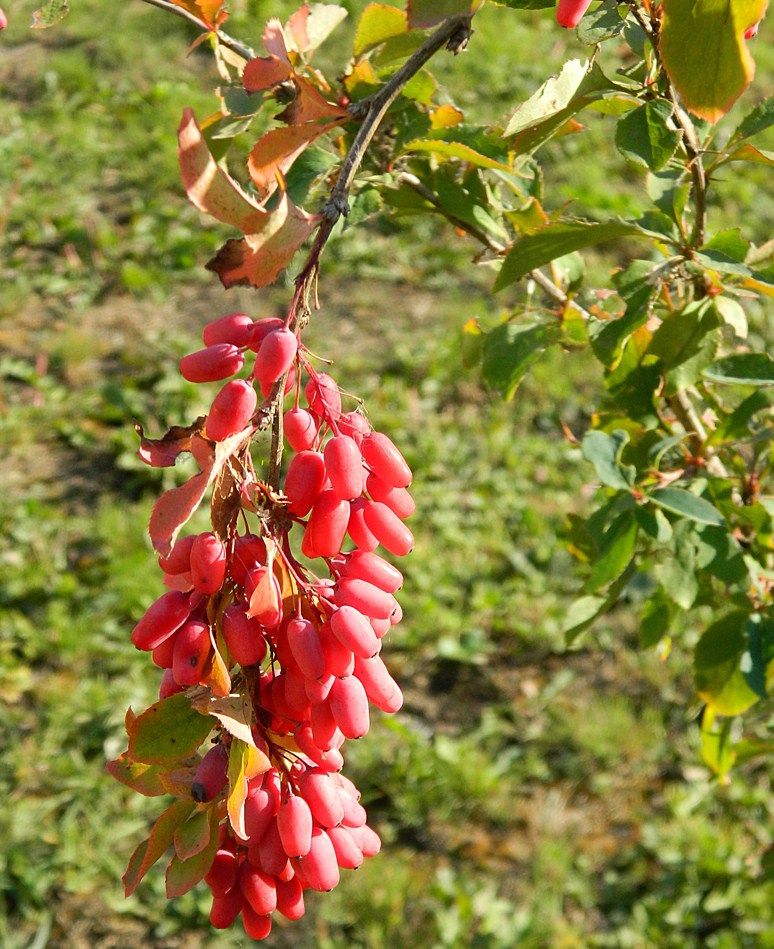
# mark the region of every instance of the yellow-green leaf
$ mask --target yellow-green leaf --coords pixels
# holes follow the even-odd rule
[[[746,30],[762,19],[767,6],[767,0],[663,0],[663,14],[660,41],[661,56],[667,73],[689,110],[700,117],[714,123],[727,112],[753,79],[755,64],[743,36]]]
[[[192,708],[188,696],[184,693],[178,693],[152,705],[132,722],[129,738],[128,754],[131,759],[148,764],[171,764],[193,753],[207,736],[214,724],[213,719],[205,714],[201,714]]]

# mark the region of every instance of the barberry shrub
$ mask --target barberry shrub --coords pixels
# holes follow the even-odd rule
[[[149,525],[163,586],[129,638],[159,668],[159,701],[127,716],[128,750],[108,765],[111,774],[144,795],[175,797],[134,852],[123,880],[128,895],[171,846],[166,892],[174,898],[203,881],[212,892],[211,924],[224,929],[240,917],[248,937],[264,939],[277,913],[293,921],[303,915],[308,890],[328,891],[381,847],[354,786],[344,775],[346,742],[366,737],[372,711],[398,713],[403,697],[384,660],[400,611],[401,572],[393,563],[413,548],[411,470],[388,434],[377,429],[364,406],[303,344],[304,329],[318,307],[322,253],[339,219],[360,203],[388,214],[438,214],[476,245],[476,262],[495,271],[493,290],[505,301],[503,318],[492,327],[473,318],[464,328],[463,351],[491,389],[511,399],[532,363],[550,348],[590,351],[601,367],[607,391],[579,445],[600,482],[593,514],[571,520],[570,544],[588,572],[584,590],[568,610],[564,630],[570,642],[636,589],[641,597],[641,645],[666,653],[688,615],[704,626],[694,650],[695,688],[705,707],[701,726],[703,759],[723,778],[737,757],[770,751],[738,738],[746,710],[769,698],[774,674],[774,501],[771,496],[773,359],[763,350],[758,330],[774,288],[771,242],[759,245],[714,213],[724,176],[736,168],[774,164],[757,139],[774,125],[772,100],[757,103],[729,130],[720,121],[754,77],[751,43],[765,13],[765,0],[636,0],[622,4],[558,0],[558,26],[577,29],[589,58],[573,59],[493,128],[472,125],[424,69],[433,57],[475,48],[474,17],[483,0],[409,0],[406,6],[362,5],[349,60],[330,79],[311,61],[348,12],[334,4],[305,4],[285,22],[269,20],[257,51],[226,33],[223,0],[149,0],[199,25],[218,69],[217,108],[202,120],[186,109],[177,132],[182,183],[193,205],[237,232],[206,265],[224,285],[263,288],[288,269],[295,277],[284,318],[241,313],[214,314],[202,333],[202,347],[180,360],[181,376],[212,391],[208,414],[151,439],[138,427],[142,460],[166,468],[188,453],[200,470],[157,500]],[[582,132],[584,112],[606,114],[619,153],[643,179],[650,207],[636,219],[572,217],[569,210],[550,211],[538,157],[558,137]],[[596,287],[584,273],[580,252],[613,243],[620,249],[614,271]],[[251,146],[242,185],[226,165],[258,117],[265,130]],[[502,0],[503,29],[512,28],[521,8],[553,7],[553,0]],[[52,1],[36,12],[34,26],[49,26],[67,9]],[[192,534],[186,525],[206,501],[210,529]],[[297,161],[312,144],[318,157],[308,166]],[[265,468],[254,445],[266,433]]]

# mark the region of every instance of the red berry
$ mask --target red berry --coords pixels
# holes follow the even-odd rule
[[[376,619],[386,619],[390,617],[398,604],[393,595],[364,580],[344,577],[340,580],[337,586],[335,601],[340,607],[349,606],[353,607],[366,617],[372,617]]]
[[[334,379],[326,373],[319,373],[308,381],[305,387],[305,395],[309,406],[315,414],[327,421],[336,421],[341,414],[341,396],[337,385]]]
[[[300,919],[304,914],[305,910],[302,885],[298,879],[294,878],[287,881],[278,880],[276,884],[277,898],[277,910],[288,919],[293,920]]]
[[[556,12],[556,19],[559,25],[566,28],[572,28],[576,27],[587,10],[592,0],[559,0]]]
[[[360,496],[351,501],[350,508],[350,515],[347,527],[347,531],[358,549],[364,551],[373,551],[378,545],[378,541],[365,524],[364,513],[370,502]]]
[[[257,395],[253,386],[243,380],[232,380],[223,387],[213,401],[206,423],[205,429],[207,437],[214,441],[219,442],[243,430],[248,425],[257,405]]]
[[[371,432],[371,427],[367,420],[363,415],[356,411],[352,411],[341,415],[337,422],[339,432],[343,435],[347,435],[354,439],[357,445],[360,446],[364,436]]]
[[[194,619],[186,622],[176,634],[172,668],[175,680],[181,685],[190,686],[198,684],[203,672],[211,650],[211,643],[209,626],[201,620]]]
[[[174,546],[168,555],[159,557],[158,562],[161,569],[168,575],[177,575],[190,572],[190,557],[191,549],[197,535],[188,535],[177,540]]]
[[[211,867],[203,879],[210,888],[214,896],[222,897],[234,887],[237,881],[238,862],[236,855],[232,850],[221,848],[216,853]]]
[[[375,475],[392,487],[405,488],[410,485],[412,478],[412,472],[399,450],[385,434],[378,432],[372,432],[363,438],[361,448],[363,457],[371,470]]]
[[[226,746],[220,743],[208,750],[197,767],[191,787],[191,795],[196,802],[201,803],[213,800],[223,789],[227,783],[227,772],[229,755]]]
[[[266,641],[259,622],[246,616],[247,603],[232,603],[224,611],[222,615],[222,632],[230,655],[240,666],[250,666],[262,662],[266,655],[267,649]]]
[[[403,698],[400,688],[390,675],[379,654],[368,658],[356,657],[354,673],[361,682],[370,701],[383,712],[390,714],[397,712],[402,706]]]
[[[360,496],[364,488],[365,474],[361,452],[354,440],[346,435],[338,435],[330,439],[326,444],[324,450],[325,465],[331,481],[331,488],[340,500],[350,500]]]
[[[206,346],[210,347],[225,343],[241,347],[246,346],[253,336],[255,324],[252,318],[245,314],[233,313],[209,322],[204,328],[202,335],[203,340]]]
[[[322,492],[315,502],[310,515],[306,530],[311,536],[311,545],[316,552],[316,556],[331,557],[339,552],[346,533],[349,520],[350,506],[348,502],[340,500],[330,488]]]
[[[236,346],[230,343],[220,343],[187,355],[180,360],[180,371],[184,378],[193,383],[200,383],[218,381],[233,375],[241,369],[244,363],[244,356]]]
[[[366,480],[366,490],[372,499],[386,504],[399,518],[404,519],[410,517],[415,511],[415,503],[406,489],[393,487],[371,473]]]
[[[268,334],[277,329],[284,327],[284,320],[277,318],[266,317],[254,322],[248,346],[253,351],[257,352],[261,344]]]
[[[356,550],[351,553],[342,570],[343,576],[364,580],[389,593],[395,593],[403,584],[403,575],[396,567],[375,553],[361,550]]]
[[[255,360],[254,375],[262,384],[272,384],[288,371],[297,353],[298,342],[294,333],[284,327],[270,331],[261,343]]]
[[[322,453],[307,450],[301,452],[293,457],[288,468],[285,481],[285,493],[289,499],[288,510],[296,516],[304,516],[309,512],[321,493],[326,481],[326,467]]]
[[[307,409],[299,408],[291,408],[284,413],[283,422],[284,435],[293,451],[299,452],[313,448],[318,434],[318,426],[317,421],[313,413]]]
[[[226,573],[226,550],[224,545],[213,532],[205,532],[196,537],[191,548],[190,557],[190,567],[194,589],[203,594],[212,595],[222,588]]]
[[[239,868],[238,875],[239,886],[245,898],[256,914],[263,916],[272,912],[276,907],[276,886],[273,877],[263,872],[245,860]]]
[[[356,869],[362,864],[364,857],[362,852],[356,843],[349,829],[342,826],[333,826],[326,830],[333,846],[338,865],[346,869]]]
[[[334,634],[340,642],[356,656],[368,658],[379,652],[380,642],[367,618],[353,606],[346,605],[340,607],[330,618],[330,626]]]
[[[290,649],[303,675],[310,679],[315,680],[321,678],[325,672],[325,657],[321,646],[317,629],[311,621],[296,617],[287,624],[286,635]]]
[[[190,604],[188,596],[178,591],[170,591],[158,598],[148,609],[135,627],[131,635],[131,641],[138,649],[149,651],[155,648],[180,627],[190,613]]]
[[[242,910],[244,902],[244,897],[239,887],[234,887],[222,896],[213,896],[213,900],[209,918],[212,926],[218,929],[226,929],[233,923]]]
[[[336,680],[332,687],[328,701],[331,713],[338,727],[346,738],[355,739],[362,737],[368,732],[370,724],[368,700],[365,690],[359,679],[353,675]]]
[[[391,509],[381,502],[374,501],[367,506],[364,512],[364,518],[366,525],[384,548],[397,556],[404,556],[413,550],[414,538],[410,530]]]
[[[325,831],[316,826],[313,830],[310,848],[307,854],[299,861],[302,872],[311,887],[318,891],[330,891],[339,883],[340,878],[339,869],[333,844]]]
[[[277,814],[277,825],[281,841],[286,854],[290,857],[302,857],[310,851],[313,827],[313,819],[311,811],[306,801],[300,796],[290,795],[281,805]]]

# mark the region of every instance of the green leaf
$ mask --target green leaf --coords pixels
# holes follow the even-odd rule
[[[713,123],[725,114],[750,83],[754,73],[754,63],[743,37],[745,30],[760,20],[765,12],[767,0],[663,0],[660,40],[660,50],[665,69],[687,107],[695,114]]]
[[[148,870],[167,850],[173,841],[175,831],[190,815],[195,809],[196,804],[192,801],[177,801],[164,811],[156,821],[148,839],[144,841],[135,849],[123,878],[125,889],[125,896],[131,896]]]
[[[606,609],[608,602],[608,597],[587,595],[575,600],[567,610],[561,630],[569,644],[599,616]]]
[[[704,761],[721,779],[725,777],[732,767],[737,757],[732,736],[733,719],[723,718],[710,706],[706,706],[703,711],[701,725],[701,754]]]
[[[151,706],[135,719],[130,727],[128,754],[133,760],[150,764],[170,764],[190,755],[200,746],[213,727],[213,718],[199,713],[192,708],[188,696],[183,692],[162,700]]]
[[[488,386],[503,394],[506,399],[510,399],[530,366],[548,345],[556,341],[560,332],[558,326],[541,324],[529,326],[506,323],[499,326],[485,336],[483,352],[483,377]]]
[[[768,386],[774,385],[774,359],[766,353],[739,353],[719,359],[703,370],[702,376],[709,381],[717,383]]]
[[[45,29],[50,27],[61,21],[69,12],[69,7],[68,0],[50,0],[32,14],[33,18],[32,29]]]
[[[655,488],[648,496],[648,500],[662,508],[697,523],[725,527],[725,522],[719,511],[709,502],[703,498],[699,497],[684,489],[673,487]]]
[[[406,33],[408,29],[408,22],[405,12],[395,7],[376,3],[373,3],[366,7],[357,25],[354,41],[353,56],[358,57],[390,38]]]
[[[746,683],[755,694],[762,698],[767,697],[770,690],[774,684],[774,621],[755,613],[749,619],[745,627],[748,645],[747,652],[742,656],[741,667]]]
[[[629,434],[622,430],[617,430],[610,434],[597,430],[591,430],[584,437],[582,443],[582,452],[584,457],[593,464],[601,482],[610,487],[622,490],[630,490],[634,483],[636,472],[632,466],[624,466],[621,462],[621,454],[625,446],[629,441]]]
[[[649,649],[655,647],[669,634],[672,618],[673,609],[663,590],[660,586],[646,602],[641,612],[640,623],[640,641],[644,649]]]
[[[408,22],[411,29],[422,29],[432,27],[450,17],[462,14],[473,14],[482,4],[484,0],[408,0],[407,6]]]
[[[713,166],[713,169],[723,164],[734,162],[743,161],[770,166],[774,165],[774,152],[760,150],[749,143],[745,143],[736,148],[716,161]]]
[[[203,809],[192,814],[186,822],[178,826],[174,834],[173,841],[176,854],[181,861],[185,861],[204,850],[210,842],[210,834],[211,826],[209,809]]]
[[[624,157],[655,172],[665,166],[674,153],[681,139],[680,131],[668,125],[674,109],[671,104],[662,100],[651,100],[619,119],[616,129],[616,146]]]
[[[510,172],[511,166],[499,158],[493,158],[463,142],[445,140],[440,133],[438,138],[413,139],[404,145],[404,152],[426,152],[437,156],[457,159],[479,167]],[[498,148],[502,158],[508,157],[502,154],[502,148]],[[453,135],[455,130],[450,130],[447,135]]]
[[[586,247],[625,237],[648,237],[648,233],[633,223],[612,220],[602,223],[593,223],[581,221],[552,223],[536,232],[525,235],[515,242],[509,251],[495,282],[494,291],[498,291],[517,281],[534,269],[550,262],[557,258]]]
[[[683,610],[689,610],[694,603],[699,593],[699,580],[696,568],[696,553],[693,541],[695,530],[691,521],[682,520],[674,528],[673,540],[670,546],[668,558],[656,565],[654,575],[668,597]]]
[[[593,593],[620,577],[633,559],[636,548],[638,526],[633,511],[625,511],[615,519],[603,537],[601,548],[592,566],[591,574],[586,584],[588,592]]]
[[[718,620],[706,630],[696,646],[693,665],[696,688],[699,695],[719,715],[739,715],[759,700],[759,696],[748,685],[742,670],[742,661],[747,652],[747,637],[744,630],[748,617],[744,611],[735,611]]]
[[[736,336],[740,339],[746,339],[748,332],[748,327],[747,318],[744,309],[736,300],[729,296],[725,295],[721,295],[714,298],[714,305],[717,312],[725,324],[729,326],[733,329]]]
[[[732,141],[750,138],[774,125],[774,96],[770,96],[753,108],[743,119],[731,137]]]
[[[595,326],[591,341],[592,351],[606,368],[613,368],[621,357],[623,346],[632,333],[646,322],[650,314],[652,300],[657,290],[657,285],[652,279],[654,265],[651,261],[635,260],[626,269],[614,275],[612,282],[627,305],[622,316],[601,322]]]
[[[577,36],[582,43],[589,46],[595,46],[604,41],[620,35],[625,30],[627,8],[620,6],[616,3],[606,4],[601,5],[598,9],[586,13],[577,28]]]
[[[647,351],[660,359],[666,383],[664,393],[668,398],[693,385],[699,378],[702,370],[709,366],[716,357],[720,341],[720,331],[721,321],[716,310],[706,299],[697,303],[691,303],[683,309],[670,314],[656,330]]]
[[[518,154],[528,154],[534,151],[564,126],[569,119],[588,105],[618,90],[597,65],[586,61],[570,60],[564,64],[560,73],[546,81],[536,93],[516,108],[509,119],[503,136],[512,140],[510,144]]]
[[[166,874],[166,896],[170,899],[188,892],[198,883],[202,880],[211,867],[218,848],[218,818],[216,809],[212,808],[203,813],[209,818],[209,838],[206,846],[188,859],[183,861],[175,854],[169,863]]]

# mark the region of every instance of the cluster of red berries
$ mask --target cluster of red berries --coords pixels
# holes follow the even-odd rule
[[[168,590],[148,609],[131,634],[135,647],[151,652],[154,663],[164,670],[160,698],[211,681],[213,664],[219,663],[231,672],[232,688],[250,699],[252,740],[272,766],[249,781],[243,812],[245,826],[233,827],[227,817],[220,826],[219,848],[206,879],[213,893],[211,921],[215,927],[228,927],[241,912],[247,934],[256,939],[268,934],[274,909],[293,920],[304,912],[304,889],[329,890],[339,882],[339,868],[353,868],[380,849],[379,837],[368,827],[357,789],[341,775],[343,742],[365,736],[370,724],[370,704],[387,713],[398,711],[404,698],[380,656],[383,638],[403,616],[395,595],[404,580],[400,571],[376,551],[378,547],[401,557],[413,548],[413,535],[404,522],[415,510],[408,490],[412,471],[388,436],[373,430],[359,408],[343,412],[341,394],[333,378],[314,369],[296,335],[279,319],[254,320],[243,314],[231,314],[207,325],[202,336],[206,347],[181,359],[182,375],[191,382],[226,381],[214,400],[203,427],[204,438],[217,443],[250,428],[257,414],[256,384],[267,400],[275,384],[286,378],[285,395],[294,394],[293,405],[283,413],[284,436],[293,453],[280,493],[246,473],[227,529],[182,537],[159,562]],[[201,761],[191,784],[191,797],[204,806],[229,795],[228,764],[232,734],[221,728]],[[243,369],[248,353],[256,353],[250,379],[228,379]]]

